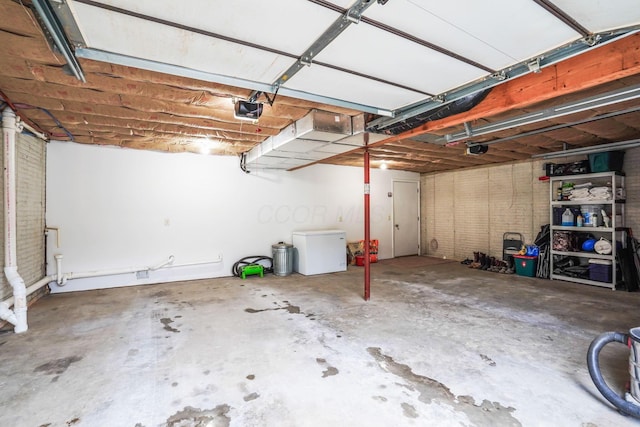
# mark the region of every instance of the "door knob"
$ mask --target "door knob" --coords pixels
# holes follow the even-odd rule
[[[395,224],[396,229],[400,230],[399,229],[399,224]]]

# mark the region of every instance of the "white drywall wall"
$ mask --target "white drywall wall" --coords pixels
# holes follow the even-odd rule
[[[271,255],[271,245],[280,241],[291,242],[292,231],[332,229],[345,230],[349,241],[363,239],[363,172],[361,168],[324,165],[316,165],[296,171],[255,171],[248,175],[240,170],[237,158],[189,154],[170,154],[83,145],[53,141],[47,147],[47,226],[60,227],[60,247],[56,247],[56,239],[53,233],[48,236],[47,249],[48,274],[55,273],[54,254],[63,254],[64,273],[152,266],[166,261],[171,254],[175,257],[174,267],[151,271],[147,279],[137,279],[135,274],[69,280],[64,287],[52,286],[52,292],[58,292],[202,278],[228,276],[234,263],[243,257],[255,255]],[[392,191],[392,180],[420,181],[418,173],[373,169],[371,175],[371,237],[380,240],[380,259],[392,256],[392,199],[386,194]],[[191,262],[205,264],[177,267]]]

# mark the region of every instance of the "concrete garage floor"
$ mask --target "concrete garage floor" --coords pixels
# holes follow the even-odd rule
[[[640,294],[556,281],[548,281],[469,269],[460,263],[424,257],[380,261],[372,266],[372,300],[362,301],[363,268],[350,266],[349,272],[315,276],[228,278],[53,295],[41,299],[29,311],[29,331],[25,334],[0,334],[0,426],[145,426],[579,426],[583,427],[640,426],[639,420],[623,416],[606,403],[594,387],[586,369],[586,350],[592,339],[603,331],[625,331],[640,324],[638,313]],[[620,389],[628,379],[628,350],[621,344],[611,344],[602,352],[601,363],[611,386]]]

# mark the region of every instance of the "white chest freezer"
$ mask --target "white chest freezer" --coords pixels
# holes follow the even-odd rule
[[[294,271],[304,275],[311,275],[343,271],[347,270],[346,253],[346,232],[339,230],[323,230],[321,231],[301,231],[292,233],[292,241],[294,248],[294,257],[293,267]]]

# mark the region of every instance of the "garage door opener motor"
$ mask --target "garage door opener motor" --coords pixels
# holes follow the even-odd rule
[[[640,418],[640,327],[635,327],[630,330],[628,334],[616,332],[607,332],[600,335],[594,339],[589,348],[587,356],[587,360],[589,372],[594,383],[602,395],[620,411],[625,414]],[[599,354],[603,347],[612,342],[618,342],[626,345],[630,348],[629,363],[629,371],[631,376],[628,390],[625,393],[624,399],[616,393],[606,384],[600,370],[599,361]]]

